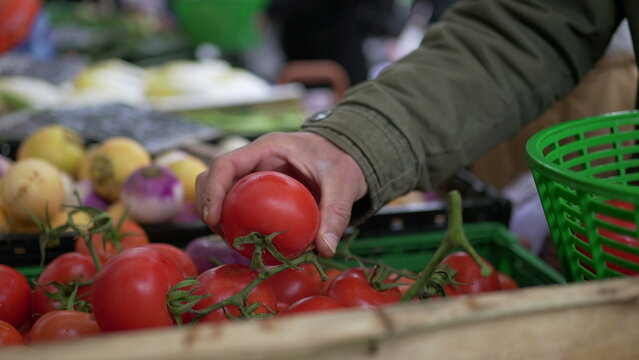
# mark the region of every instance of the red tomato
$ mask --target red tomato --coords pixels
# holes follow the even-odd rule
[[[119,232],[121,234],[120,245],[120,251],[149,244],[149,240],[148,236],[142,227],[134,221],[124,219]],[[103,242],[103,235],[100,233],[94,235],[91,240],[100,260],[102,264],[106,263],[109,259],[118,254],[116,246],[110,241]],[[81,237],[77,237],[75,241],[75,251],[90,256],[90,253],[85,242]]]
[[[288,309],[289,305],[288,303],[280,302],[282,301],[277,301],[277,306],[276,304],[277,310],[277,314],[279,314],[283,313]]]
[[[153,248],[161,252],[170,258],[181,268],[184,273],[186,277],[195,277],[198,275],[198,271],[196,265],[186,252],[175,246],[170,244],[164,243],[151,243],[144,246]]]
[[[328,279],[322,282],[322,291],[321,293],[326,295],[329,288],[335,278],[340,274],[341,274],[342,270],[335,268],[330,268],[326,270],[325,269],[326,276],[327,274]]]
[[[22,345],[25,343],[22,334],[12,325],[6,321],[0,320],[0,347],[18,345]]]
[[[372,308],[378,307],[384,305],[398,302],[401,298],[401,293],[397,288],[381,291],[377,290],[370,285],[362,268],[351,268],[344,271],[335,278],[328,290],[328,295],[347,307]]]
[[[519,285],[508,275],[504,273],[500,272],[498,272],[498,279],[502,290],[515,289],[519,288]]]
[[[249,267],[238,264],[226,264],[207,270],[198,276],[199,287],[193,294],[200,295],[210,294],[211,295],[199,301],[194,307],[195,310],[202,310],[228,298],[240,292],[250,283],[258,277],[257,272],[251,271]],[[255,303],[259,303],[255,313],[267,314],[276,311],[277,307],[277,300],[273,290],[267,282],[262,282],[252,290],[248,297],[248,305]],[[204,316],[200,321],[209,322],[227,321],[228,317],[224,314],[224,310],[232,316],[241,316],[238,308],[232,305],[228,305],[223,308],[218,309]],[[194,316],[189,316],[186,320],[192,320]]]
[[[599,235],[628,246],[639,248],[639,242],[637,238],[602,228],[597,229]],[[625,251],[606,245],[602,246],[603,251],[607,253],[636,264],[639,264],[639,255],[632,254]],[[603,221],[619,227],[635,231],[637,226],[634,222],[616,218],[601,214],[596,214],[597,218]],[[611,262],[606,262],[607,266],[611,269],[626,275],[634,275],[639,274],[639,272]],[[609,200],[608,203],[616,207],[627,210],[634,211],[633,205],[629,203],[617,200]],[[578,248],[578,250],[590,258],[592,253]],[[586,242],[589,240],[582,234],[576,234],[577,237]]]
[[[338,301],[330,297],[321,295],[315,295],[317,296],[312,296],[301,299],[289,306],[289,308],[283,314],[300,313],[311,312],[326,311],[335,309],[344,308],[344,306]]]
[[[445,257],[441,264],[447,264],[451,269],[458,270],[454,280],[460,283],[457,288],[451,285],[446,285],[444,289],[448,297],[459,294],[472,294],[484,292],[500,290],[500,286],[497,271],[493,268],[491,274],[487,277],[483,277],[479,266],[467,252],[460,251],[449,254]]]
[[[316,268],[313,264],[308,263],[300,265],[301,270],[297,270],[290,268],[282,271],[274,275],[267,279],[268,282],[274,290],[277,300],[286,303],[291,304],[300,299],[314,295],[318,295],[322,293],[322,280],[320,275]]]
[[[48,283],[56,282],[63,284],[69,284],[75,281],[84,282],[88,282],[94,279],[96,273],[95,266],[91,257],[75,252],[70,252],[59,256],[46,266],[38,278],[36,285],[33,292],[31,304],[32,308],[32,313],[38,316],[54,310],[61,310],[62,306],[59,300],[52,300],[46,293],[56,294],[59,290],[56,286]],[[76,298],[90,301],[90,294],[92,290],[92,285],[80,286]]]
[[[231,246],[236,238],[254,232],[268,235],[279,232],[272,242],[275,248],[286,257],[292,259],[302,254],[313,241],[319,228],[319,212],[317,204],[312,194],[303,184],[289,176],[282,173],[271,171],[262,171],[249,174],[234,184],[224,199],[221,216],[221,228],[225,239]],[[269,253],[265,253],[261,256],[266,265],[276,265],[280,263]],[[252,258],[254,245],[248,244],[239,251],[248,258]]]
[[[31,289],[25,276],[14,268],[6,265],[0,264],[0,320],[5,321],[12,325],[13,327],[18,328],[26,321],[30,313],[30,307]]]
[[[114,257],[96,274],[92,299],[95,318],[100,328],[105,332],[165,326],[173,324],[173,319],[167,307],[166,298],[170,289],[185,278],[182,270],[168,257],[155,249],[139,247],[126,250]]]
[[[60,311],[52,311],[45,314],[35,321],[29,333],[28,339],[29,343],[35,343],[56,340],[62,340],[83,337],[100,333],[101,331],[96,322],[93,318],[92,314],[76,311],[58,310]]]

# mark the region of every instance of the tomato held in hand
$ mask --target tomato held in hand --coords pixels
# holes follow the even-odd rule
[[[258,274],[246,266],[238,264],[225,264],[220,266],[207,270],[198,276],[199,288],[193,293],[196,295],[209,295],[198,302],[192,309],[203,310],[240,292],[255,279],[257,279]],[[273,291],[268,283],[263,281],[252,290],[248,296],[248,305],[260,303],[254,313],[261,314],[267,314],[277,311],[277,300]],[[240,311],[236,306],[228,305],[223,308],[218,309],[204,316],[200,321],[207,322],[217,322],[229,320],[225,313],[225,310],[229,315],[237,317],[240,316]],[[194,317],[190,313],[186,320],[191,321]]]
[[[299,313],[313,312],[326,311],[344,308],[344,306],[338,301],[330,297],[321,295],[317,295],[300,299],[288,307],[284,314]]]
[[[479,266],[467,252],[459,251],[450,254],[445,257],[441,264],[446,264],[452,269],[456,270],[455,281],[462,284],[456,286],[450,285],[446,285],[444,289],[447,296],[474,294],[484,292],[500,290],[501,288],[498,277],[497,271],[493,268],[491,264],[487,262],[492,269],[491,275],[485,277],[481,275],[481,269]]]
[[[296,270],[293,268],[286,269],[268,278],[267,281],[273,289],[278,301],[291,304],[303,298],[315,295],[320,295],[322,292],[322,280],[320,275],[315,266],[309,263],[299,265],[302,270]]]
[[[25,276],[17,270],[7,265],[0,264],[0,320],[5,321],[12,325],[13,327],[18,328],[26,321],[30,313],[30,307],[31,289]]]
[[[196,277],[198,274],[198,269],[193,261],[186,252],[179,248],[173,245],[165,243],[150,243],[144,247],[149,247],[157,250],[161,252],[170,258],[181,268],[184,273],[186,277]]]
[[[384,291],[380,291],[372,287],[368,280],[364,271],[362,268],[351,268],[344,271],[334,279],[328,290],[328,295],[347,307],[372,308],[378,307],[384,305],[398,302],[401,298],[401,292],[396,288],[392,288]]]
[[[185,278],[181,269],[167,256],[152,248],[139,247],[126,250],[114,257],[96,274],[92,299],[93,309],[97,323],[104,332],[166,326],[173,324],[173,319],[167,307],[167,296],[171,288]]]
[[[106,263],[109,259],[126,249],[137,247],[149,244],[149,239],[144,229],[138,224],[131,220],[125,219],[120,226],[118,236],[121,236],[119,240],[120,246],[119,251],[112,241],[103,241],[103,234],[99,233],[92,236],[91,240],[100,260],[101,264]],[[75,251],[90,256],[90,253],[85,242],[81,237],[77,237],[75,241]]]
[[[235,238],[256,232],[266,236],[279,232],[272,241],[273,245],[281,254],[290,259],[294,258],[302,254],[314,240],[319,227],[319,212],[317,204],[312,194],[303,184],[289,176],[282,173],[271,171],[261,171],[252,173],[244,177],[234,184],[224,199],[221,216],[221,227],[225,240],[232,246]],[[261,256],[266,265],[276,265],[281,263],[269,253],[265,253]],[[239,251],[250,260],[253,254],[253,244],[247,244]]]
[[[56,282],[60,284],[70,286],[68,293],[72,291],[72,282],[86,283],[93,280],[96,273],[95,266],[91,257],[75,252],[69,252],[56,257],[53,261],[46,266],[38,278],[33,292],[31,304],[33,314],[39,316],[53,310],[61,310],[62,306],[60,300],[55,300],[49,297],[46,293],[55,294],[59,292],[58,288],[54,285],[49,283]],[[90,294],[92,291],[92,285],[85,285],[79,287],[76,298],[90,302]]]
[[[33,325],[29,333],[28,339],[29,343],[36,343],[48,341],[70,339],[83,337],[100,333],[101,331],[94,319],[92,314],[83,312],[75,311],[60,310],[49,312],[40,317]]]
[[[25,343],[22,334],[12,325],[6,321],[0,320],[0,347],[18,345],[22,345]]]

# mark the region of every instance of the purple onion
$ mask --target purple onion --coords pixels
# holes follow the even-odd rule
[[[131,217],[135,220],[142,224],[153,224],[168,223],[178,212],[182,206],[184,199],[184,189],[182,184],[174,173],[167,168],[157,165],[148,165],[135,171],[128,177],[123,186],[120,198],[122,202],[128,210]]]
[[[0,155],[0,179],[8,169],[8,168],[12,166],[13,162],[11,159],[3,155]]]
[[[105,211],[108,207],[110,205],[109,201],[103,198],[95,192],[94,188],[91,181],[87,179],[76,181],[75,188],[79,196],[83,206],[86,206],[96,208]]]
[[[198,212],[195,204],[189,202],[185,202],[180,209],[177,214],[173,217],[172,221],[173,223],[182,224],[189,223],[202,222]]]
[[[199,273],[218,265],[216,261],[222,264],[229,264],[234,263],[249,266],[251,261],[237,251],[233,249],[220,237],[216,235],[195,238],[187,244],[185,251],[191,258],[198,269]]]

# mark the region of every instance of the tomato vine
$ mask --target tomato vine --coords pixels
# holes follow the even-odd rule
[[[234,306],[239,310],[240,318],[258,318],[275,315],[276,309],[269,309],[270,313],[256,313],[257,303],[249,304],[249,294],[264,281],[274,275],[287,269],[300,269],[299,265],[306,263],[313,264],[323,280],[329,279],[324,268],[332,267],[343,269],[348,268],[347,262],[356,262],[360,268],[364,268],[367,282],[376,290],[385,291],[408,284],[400,282],[402,278],[411,280],[412,284],[401,296],[401,301],[408,301],[415,298],[425,299],[439,294],[445,296],[444,287],[449,284],[455,284],[455,270],[441,264],[445,256],[456,248],[460,248],[469,254],[481,268],[482,275],[486,276],[493,270],[478,254],[469,242],[463,228],[461,195],[456,191],[452,191],[448,194],[449,214],[447,231],[440,245],[422,271],[417,274],[401,269],[395,268],[381,262],[356,255],[350,251],[350,246],[359,234],[356,229],[341,245],[333,258],[323,258],[314,250],[309,250],[297,257],[290,259],[283,255],[273,246],[272,241],[279,233],[265,235],[256,233],[236,238],[232,245],[238,250],[247,245],[254,247],[250,270],[257,272],[257,276],[238,292],[203,309],[195,309],[196,304],[208,295],[194,294],[200,284],[194,279],[187,279],[174,285],[166,295],[167,308],[176,323],[181,325],[185,314],[191,314],[191,322],[197,322],[210,313],[229,306]],[[91,239],[95,234],[102,234],[104,239],[110,239],[116,242],[118,238],[115,234],[122,222],[116,224],[108,214],[98,209],[82,206],[75,206],[69,211],[67,223],[53,228],[48,219],[38,223],[41,229],[40,240],[44,262],[44,248],[59,243],[59,238],[64,232],[72,230],[86,243],[97,271],[101,269],[101,264]],[[280,265],[266,266],[262,260],[262,255],[266,252],[279,261]],[[76,223],[74,217],[79,212],[83,212],[90,218],[86,225]],[[76,288],[63,291],[61,283],[56,285],[59,293],[75,294],[78,284],[67,284]],[[226,317],[237,318],[225,311]]]

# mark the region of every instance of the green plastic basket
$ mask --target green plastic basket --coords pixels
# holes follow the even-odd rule
[[[194,43],[212,43],[223,51],[236,52],[244,50],[257,44],[259,40],[258,21],[257,17],[264,9],[267,4],[267,0],[173,0],[172,7],[180,25]]]
[[[637,226],[639,222],[639,178],[639,111],[608,114],[576,120],[549,127],[532,136],[527,144],[528,159],[564,275],[570,281],[576,281],[639,274],[639,252]]]
[[[495,222],[468,223],[464,226],[467,237],[478,253],[491,263],[499,271],[509,275],[522,287],[536,286],[565,283],[564,277],[547,263],[521,246],[518,241],[507,229],[503,224]],[[400,234],[389,236],[356,239],[352,244],[350,249],[353,253],[371,259],[379,260],[390,266],[415,272],[421,271],[435,252],[444,237],[444,231],[422,233]]]

